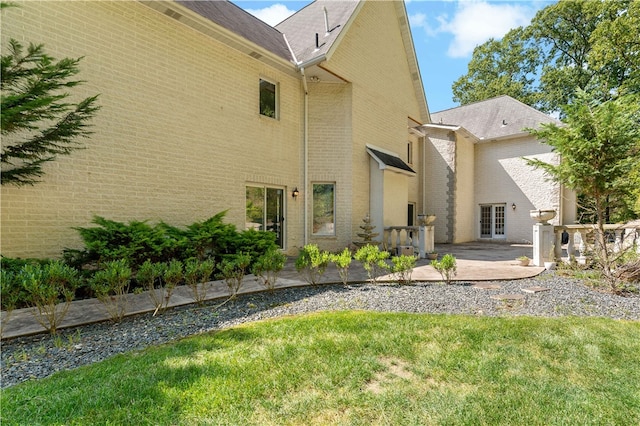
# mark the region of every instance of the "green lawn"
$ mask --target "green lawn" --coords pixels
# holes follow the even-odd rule
[[[240,425],[298,424],[303,425],[351,424],[356,425],[468,425],[640,424],[640,322],[577,318],[499,318],[446,315],[390,314],[355,312],[314,314],[255,323],[113,358],[97,364],[3,390],[1,394],[2,425],[70,424],[183,425],[219,424]]]

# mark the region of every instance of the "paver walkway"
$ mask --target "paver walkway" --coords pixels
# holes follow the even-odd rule
[[[545,268],[531,266],[525,267],[519,266],[516,258],[523,255],[532,257],[532,247],[527,245],[481,243],[436,245],[436,249],[441,256],[448,253],[453,254],[457,260],[457,274],[453,279],[457,281],[479,281],[520,279],[532,277],[541,273]],[[97,299],[73,301],[68,312],[59,328],[70,327],[108,320],[109,316],[104,307]],[[41,333],[45,330],[35,319],[32,308],[15,310],[4,328],[3,338],[7,338]],[[294,259],[289,259],[276,284],[277,289],[307,285],[302,275],[295,270]],[[128,316],[148,312],[153,312],[155,308],[148,294],[144,293],[128,295]],[[441,281],[441,275],[430,266],[430,261],[426,259],[419,259],[411,277],[415,281]],[[175,289],[170,302],[170,307],[194,303],[189,287],[182,286]],[[226,298],[230,293],[224,281],[214,281],[207,284],[208,299]],[[367,273],[358,262],[354,261],[349,270],[349,281],[354,283],[367,282]],[[249,275],[245,279],[239,293],[244,294],[265,290],[253,275]],[[341,283],[336,267],[331,264],[324,275],[321,284]],[[393,281],[390,275],[379,278],[380,281]]]

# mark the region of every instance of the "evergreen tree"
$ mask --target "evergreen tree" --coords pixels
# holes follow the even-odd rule
[[[90,136],[89,121],[99,108],[96,104],[97,96],[88,97],[76,104],[68,100],[69,94],[65,90],[80,85],[82,81],[72,79],[79,71],[78,64],[82,58],[56,60],[45,53],[43,45],[30,44],[26,51],[18,41],[11,39],[8,46],[8,54],[1,57],[0,83],[1,97],[1,131],[2,135],[1,184],[32,185],[44,174],[42,167],[44,163],[55,159],[57,155],[66,155],[77,149],[83,148],[76,138]]]

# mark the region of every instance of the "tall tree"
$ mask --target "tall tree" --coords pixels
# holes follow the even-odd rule
[[[639,187],[637,158],[640,153],[640,106],[630,95],[622,96],[615,100],[609,100],[602,103],[586,92],[578,89],[573,103],[565,108],[566,125],[560,126],[554,123],[543,124],[539,130],[530,130],[540,141],[551,146],[555,152],[561,156],[562,161],[556,165],[534,159],[526,160],[530,165],[543,170],[555,181],[583,195],[592,202],[598,230],[597,236],[598,240],[599,255],[606,277],[612,277],[613,265],[610,253],[606,244],[604,227],[607,217],[607,210],[612,204],[629,203],[629,196],[635,188]]]
[[[640,28],[638,17],[638,0],[597,0],[562,0],[539,11],[528,26],[511,31],[500,41],[490,40],[474,50],[467,74],[460,77],[453,85],[454,100],[463,104],[504,94],[508,94],[531,106],[546,112],[561,111],[563,105],[571,103],[577,88],[599,93],[599,97],[604,100],[619,94],[622,87],[628,92],[638,92],[638,35]],[[509,72],[512,63],[520,64],[523,74]],[[610,37],[613,30],[620,36]],[[522,87],[521,91],[512,89]]]
[[[68,101],[69,94],[65,90],[80,85],[82,81],[72,79],[79,71],[78,64],[82,58],[74,59],[67,58],[57,61],[45,53],[43,45],[30,44],[26,50],[18,41],[11,39],[8,46],[8,54],[1,57],[0,70],[2,155],[1,162],[1,184],[23,185],[36,183],[44,173],[43,168],[44,163],[54,160],[58,155],[65,155],[83,147],[76,138],[87,137],[91,134],[88,128],[90,120],[99,108],[96,104],[97,96],[89,97],[77,103]]]
[[[458,79],[453,85],[453,100],[465,104],[484,100],[499,95],[508,95],[530,105],[535,105],[539,103],[539,96],[535,89],[535,81],[536,71],[540,65],[540,60],[537,47],[529,43],[524,36],[522,27],[511,31],[500,40],[492,39],[474,49],[473,56],[468,66],[468,74],[463,78]]]

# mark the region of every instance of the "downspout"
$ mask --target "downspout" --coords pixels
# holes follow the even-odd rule
[[[304,157],[303,162],[303,177],[304,181],[303,202],[304,239],[303,237],[304,246],[308,244],[308,207],[309,193],[308,170],[308,145],[309,141],[308,124],[308,88],[304,66],[300,68],[300,69],[304,91],[303,116],[304,127],[303,134],[303,153]]]

